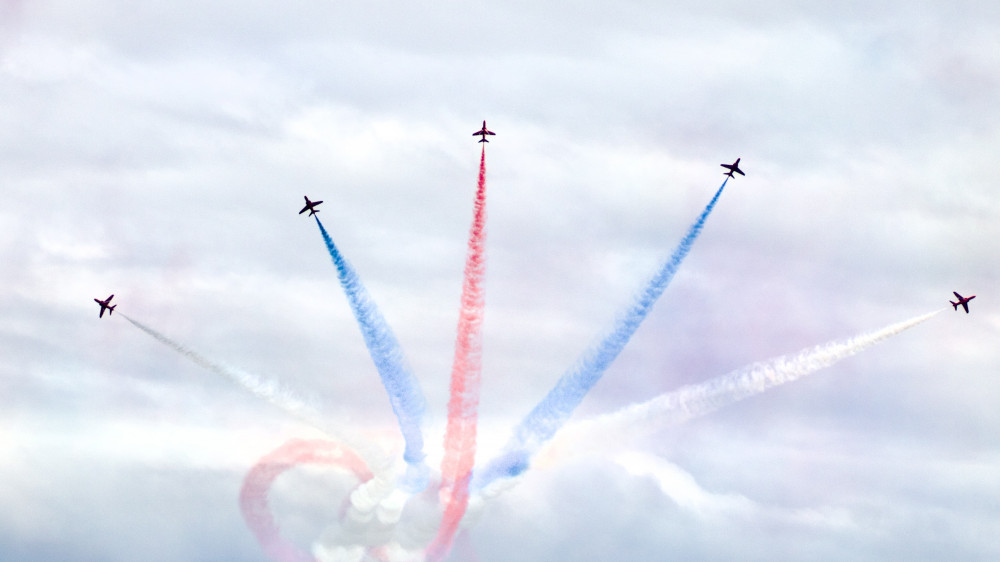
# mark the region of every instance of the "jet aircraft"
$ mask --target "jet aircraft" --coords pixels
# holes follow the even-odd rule
[[[953,306],[955,311],[957,312],[958,306],[962,306],[966,313],[969,313],[969,309],[968,302],[975,298],[975,294],[969,297],[963,297],[956,292],[952,292],[957,298],[959,302],[949,301]]]
[[[738,159],[732,164],[722,164],[720,165],[730,171],[723,174],[733,178],[734,176],[734,172],[740,174],[741,176],[745,176],[744,172],[739,169],[738,165],[740,161],[740,158],[736,158]]]
[[[479,136],[483,137],[477,142],[481,143],[490,141],[486,139],[486,135],[494,135],[496,134],[490,131],[486,128],[486,122],[484,119],[481,131],[474,132],[472,136]]]
[[[102,301],[96,298],[93,300],[101,306],[99,318],[103,318],[103,313],[107,310],[110,316],[113,312],[116,306],[117,305],[110,305],[110,302],[114,295],[112,294],[106,299]]]
[[[305,202],[305,206],[300,210],[298,214],[302,214],[308,210],[310,216],[316,215],[314,214],[320,211],[314,207],[316,207],[324,201],[310,201],[308,197],[304,195]]]

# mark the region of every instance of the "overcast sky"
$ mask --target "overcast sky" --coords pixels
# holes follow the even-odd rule
[[[852,559],[987,559],[1000,557],[1000,423],[999,193],[994,169],[1000,143],[1000,4],[986,1],[768,2],[172,2],[0,0],[0,560],[267,560],[238,511],[239,487],[253,463],[291,438],[321,434],[135,329],[122,312],[214,360],[280,383],[340,427],[399,453],[394,419],[316,226],[298,213],[304,195],[324,200],[320,217],[395,331],[429,401],[426,441],[435,467],[441,447],[464,261],[481,148],[470,134],[485,120],[496,134],[487,148],[488,222],[480,461],[487,459],[576,357],[604,332],[671,252],[723,180],[719,164],[740,157],[745,176],[730,182],[687,260],[636,336],[573,417],[585,419],[769,358],[948,307],[946,313],[831,368],[642,440],[629,450],[557,456],[472,512],[457,560]],[[337,519],[347,489],[341,475],[298,469],[277,482],[271,501],[287,537],[307,551]],[[946,305],[952,291],[978,295],[968,316]],[[93,299],[113,293],[119,309],[99,321]]]

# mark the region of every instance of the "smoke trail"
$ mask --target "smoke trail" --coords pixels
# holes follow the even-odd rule
[[[564,424],[587,393],[600,379],[606,370],[620,353],[670,282],[700,233],[708,217],[723,192],[727,178],[666,262],[638,296],[610,333],[595,346],[585,352],[572,368],[561,377],[555,386],[515,429],[514,434],[501,455],[489,463],[483,470],[476,473],[473,488],[478,489],[499,478],[516,476],[527,468],[532,454]]]
[[[174,341],[148,326],[122,313],[118,314],[134,326],[155,339],[183,355],[196,364],[234,383],[258,397],[281,409],[287,413],[327,433],[331,433],[330,429],[322,422],[312,408],[293,396],[273,381],[263,381],[253,375],[212,361]]]
[[[682,422],[708,413],[763,392],[776,386],[791,382],[859,353],[872,346],[930,319],[946,308],[842,340],[830,342],[805,349],[794,354],[786,355],[755,363],[699,384],[689,385],[642,403],[629,406],[617,412],[576,424],[569,433],[567,442],[596,443],[599,435],[620,442],[623,435],[635,436],[637,430],[653,431],[657,428]]]
[[[406,365],[398,342],[362,284],[356,272],[339,251],[317,216],[316,221],[337,271],[343,289],[360,327],[366,345],[388,395],[405,441],[404,459],[409,466],[403,486],[412,491],[419,491],[426,486],[429,471],[424,462],[423,440],[421,422],[426,404],[423,394],[416,379]]]
[[[307,440],[293,439],[259,460],[246,476],[240,492],[239,502],[242,515],[264,551],[272,559],[281,562],[315,562],[315,558],[282,537],[278,526],[270,512],[267,496],[272,484],[280,475],[298,464],[319,464],[344,468],[352,473],[363,483],[372,479],[372,474],[363,459],[351,450],[337,443],[323,440]]]
[[[474,205],[474,216],[469,237],[454,361],[451,376],[451,394],[448,406],[448,418],[442,464],[441,500],[445,507],[438,534],[427,549],[428,559],[434,561],[443,559],[449,552],[453,539],[468,504],[468,487],[473,466],[476,447],[477,413],[481,374],[481,360],[482,342],[481,331],[485,302],[483,284],[485,272],[486,171],[484,144],[481,158],[477,189]]]

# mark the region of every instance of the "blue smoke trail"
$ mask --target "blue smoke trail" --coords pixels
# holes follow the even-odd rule
[[[400,345],[359,279],[358,275],[338,250],[317,216],[316,222],[321,232],[352,310],[357,320],[367,347],[389,397],[392,408],[398,420],[405,442],[404,459],[409,466],[403,485],[411,491],[418,492],[426,486],[429,470],[424,462],[423,440],[421,422],[426,406],[426,401],[417,381],[405,363]]]
[[[572,368],[561,377],[555,386],[516,428],[503,453],[475,475],[472,487],[477,490],[499,478],[516,476],[528,468],[531,455],[563,426],[591,388],[598,382],[606,370],[618,356],[669,284],[700,233],[709,215],[719,199],[728,179],[727,178],[661,269],[656,274],[607,336],[595,346],[585,352]]]

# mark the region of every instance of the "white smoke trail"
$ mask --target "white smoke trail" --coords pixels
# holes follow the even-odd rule
[[[371,546],[389,542],[409,495],[397,490],[394,484],[399,478],[399,465],[369,439],[347,434],[322,420],[314,409],[275,382],[263,380],[256,376],[211,360],[173,340],[144,324],[120,313],[120,315],[137,328],[200,366],[234,383],[261,399],[319,430],[354,451],[366,464],[374,475],[371,479],[361,484],[352,492],[343,521],[313,546],[313,556],[324,561],[357,561],[369,559],[365,554]]]
[[[941,309],[873,331],[843,340],[835,341],[805,349],[797,353],[755,363],[699,384],[689,385],[661,395],[646,402],[628,406],[616,412],[578,423],[566,428],[566,433],[545,457],[556,458],[572,453],[581,444],[603,444],[620,443],[625,435],[634,436],[639,429],[648,432],[704,415],[777,386],[788,383],[827,367],[930,319],[946,309]]]
[[[347,434],[325,422],[313,408],[273,381],[265,381],[254,375],[213,361],[184,346],[140,322],[131,318],[123,313],[118,314],[134,326],[160,342],[181,354],[199,366],[234,383],[252,394],[353,449],[366,461],[373,471],[384,471],[389,462],[384,453],[377,450],[367,441]]]

